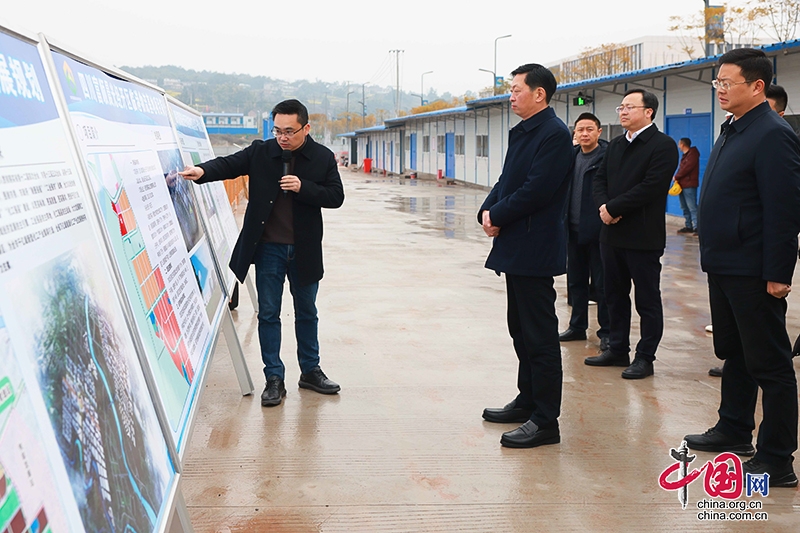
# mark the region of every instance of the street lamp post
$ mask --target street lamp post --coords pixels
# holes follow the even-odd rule
[[[493,95],[497,95],[497,85],[496,80],[497,64],[497,43],[499,39],[509,38],[513,35],[509,34],[495,38],[494,43],[494,53],[493,76]]]
[[[424,76],[427,74],[433,73],[433,71],[428,71],[423,73],[422,72],[421,79],[421,93],[420,91],[421,106],[424,105]]]
[[[490,73],[492,76],[492,85],[493,95],[494,93],[494,87],[496,80],[495,72],[487,69],[479,68],[478,70],[483,72]]]

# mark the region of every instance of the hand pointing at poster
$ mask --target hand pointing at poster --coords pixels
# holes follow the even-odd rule
[[[178,173],[183,177],[188,180],[194,181],[201,178],[204,174],[204,170],[200,167],[194,167],[186,166],[184,170]]]

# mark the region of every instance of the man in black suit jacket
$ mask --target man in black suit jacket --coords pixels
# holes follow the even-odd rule
[[[187,179],[202,183],[249,175],[249,201],[244,218],[243,227],[231,256],[230,267],[240,281],[244,281],[251,264],[255,264],[258,299],[258,329],[266,385],[261,397],[262,406],[268,407],[280,405],[286,394],[284,381],[285,367],[280,357],[281,331],[280,316],[283,288],[287,277],[294,302],[298,361],[301,371],[298,386],[324,394],[336,394],[341,387],[328,378],[319,366],[318,318],[315,304],[319,283],[323,275],[322,241],[323,227],[321,208],[339,208],[344,200],[344,192],[334,155],[330,150],[316,143],[310,135],[307,107],[293,99],[280,102],[272,111],[275,139],[254,141],[250,146],[232,155],[216,158],[179,173]]]
[[[625,366],[622,377],[628,379],[640,379],[652,375],[656,350],[663,333],[663,313],[660,290],[661,257],[666,243],[665,215],[667,194],[673,174],[678,164],[677,146],[671,138],[659,131],[653,122],[658,106],[656,95],[642,89],[632,89],[627,92],[617,110],[626,133],[612,140],[593,182],[594,199],[604,225],[600,234],[601,250],[605,276],[605,287],[610,323],[609,349],[597,356],[585,358],[585,364],[592,366]],[[635,305],[640,318],[641,339],[637,345],[634,361],[630,361],[631,281],[635,286]]]
[[[710,155],[705,172],[699,210],[701,266],[708,276],[710,308],[714,329],[715,356],[724,361],[718,422],[705,433],[685,436],[688,447],[698,450],[756,456],[742,465],[745,474],[768,474],[771,487],[794,487],[799,483],[791,465],[798,443],[798,391],[785,320],[787,295],[790,291],[797,257],[797,235],[800,230],[800,141],[786,122],[770,109],[765,97],[773,76],[771,60],[760,50],[736,49],[719,58],[718,78],[713,82],[722,109],[732,114],[726,121]],[[763,418],[758,433],[757,448],[752,447],[752,433],[755,428],[755,411],[759,387],[762,391]]]

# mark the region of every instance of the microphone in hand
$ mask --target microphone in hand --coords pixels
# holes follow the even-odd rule
[[[292,157],[292,151],[287,149],[282,151],[283,171],[283,175],[285,176],[289,174],[290,170],[290,164]],[[288,191],[283,190],[284,197],[288,195]]]

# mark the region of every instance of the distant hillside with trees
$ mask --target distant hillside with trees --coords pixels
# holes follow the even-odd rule
[[[172,96],[202,112],[239,112],[258,117],[283,99],[296,98],[305,103],[309,110],[314,127],[334,135],[363,127],[369,127],[395,116],[395,92],[393,88],[367,85],[363,89],[366,104],[366,117],[362,115],[362,86],[354,83],[299,80],[290,82],[266,76],[258,76],[189,70],[175,66],[159,66],[132,67],[122,66],[122,70],[162,87]],[[401,91],[401,115],[407,114],[421,103],[419,95]],[[440,100],[447,102],[457,101],[449,92],[440,96],[432,89],[424,98],[431,103]]]

